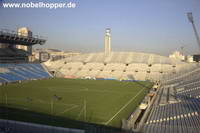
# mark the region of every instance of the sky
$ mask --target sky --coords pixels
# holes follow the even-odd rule
[[[113,51],[132,51],[152,53],[163,55],[167,55],[176,50],[181,50],[182,46],[184,54],[195,54],[199,52],[199,48],[191,24],[187,19],[186,13],[192,11],[197,29],[200,35],[200,0],[3,0],[3,2],[42,2],[72,2],[76,3],[76,8],[72,9],[37,9],[39,8],[31,9],[7,9],[0,7],[0,29],[6,29],[15,30],[20,27],[28,27],[34,34],[44,36],[47,40],[46,44],[42,46],[37,45],[36,48],[50,48],[68,51],[93,52],[100,52],[104,50],[104,36],[106,28],[111,28],[112,40],[112,47]]]

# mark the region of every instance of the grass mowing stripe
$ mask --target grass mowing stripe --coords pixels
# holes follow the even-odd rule
[[[77,107],[78,107],[78,105],[74,105],[70,108],[68,108],[64,110],[64,111],[57,114],[58,115],[68,112],[68,111],[73,109]]]
[[[121,111],[125,108],[138,96],[145,88],[143,88],[143,89],[139,91],[136,95],[127,102],[116,114],[105,123],[105,125],[109,124]]]
[[[90,89],[90,90],[87,88],[85,88],[77,90],[69,91],[69,89],[65,90],[61,90],[55,89],[49,88],[51,89],[47,89],[50,91],[57,92],[69,93],[70,92],[79,92],[84,91],[91,92],[104,93],[116,93],[121,94],[121,92],[117,91],[111,91],[103,90],[99,90],[95,89],[97,90],[93,89]],[[129,94],[134,92],[127,91],[122,93],[129,93]]]

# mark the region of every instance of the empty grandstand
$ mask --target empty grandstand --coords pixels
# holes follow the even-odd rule
[[[27,80],[41,79],[46,78],[50,78],[51,76],[43,67],[41,64],[33,64],[28,63],[30,64],[0,64],[0,83],[2,83],[17,82]]]
[[[172,74],[184,69],[189,69],[193,67],[193,65],[174,59],[154,54],[143,53],[135,52],[111,52],[109,57],[103,53],[94,53],[84,54],[56,61],[49,61],[44,64],[52,71],[59,72],[59,75],[62,75],[64,77],[86,78],[90,77],[91,78],[103,78],[107,79],[128,80],[154,80],[154,81],[162,79],[166,74]]]
[[[108,27],[105,34],[105,42],[104,46],[105,48],[104,52],[96,53],[81,54],[73,57],[70,57],[56,61],[52,61],[50,60],[44,64],[57,76],[60,76],[70,78],[89,78],[93,79],[100,78],[108,79],[125,80],[145,80],[158,81],[162,79],[166,75],[170,74],[174,74],[182,70],[189,69],[193,67],[193,65],[184,62],[180,60],[167,57],[154,54],[143,53],[139,52],[113,52],[111,46],[111,31]]]
[[[168,79],[164,80],[161,87],[159,91],[159,95],[157,97],[150,113],[146,120],[143,128],[143,132],[155,133],[164,132],[172,132],[176,133],[179,132],[183,133],[194,132],[199,132],[200,128],[199,123],[200,125],[199,112],[199,95],[200,95],[198,90],[199,88],[199,80],[198,82],[199,76],[199,66],[196,66],[196,68],[182,72],[178,74],[168,77]]]

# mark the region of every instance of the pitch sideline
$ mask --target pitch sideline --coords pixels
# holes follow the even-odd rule
[[[105,125],[109,124],[123,109],[127,107],[125,106],[128,106],[140,93],[146,88],[143,88],[143,89],[139,91],[136,95],[127,102],[117,113],[106,122],[105,121]]]

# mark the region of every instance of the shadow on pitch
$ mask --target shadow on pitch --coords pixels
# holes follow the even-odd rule
[[[85,130],[86,133],[132,133],[129,131],[125,131],[119,128],[116,128],[108,126],[86,122],[79,121],[61,117],[59,116],[54,116],[42,113],[33,112],[33,111],[24,110],[13,108],[4,107],[3,105],[0,105],[0,119],[16,120],[17,121],[27,122],[40,124],[47,125],[56,126],[60,127],[73,128]]]

